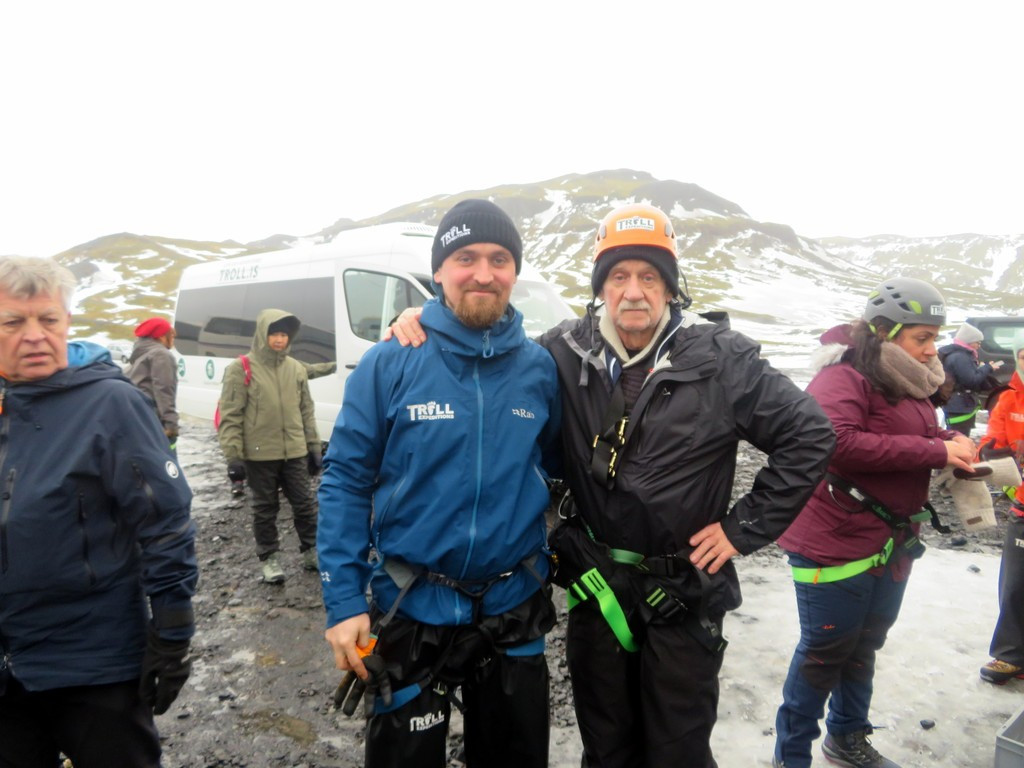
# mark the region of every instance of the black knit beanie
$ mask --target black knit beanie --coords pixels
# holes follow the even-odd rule
[[[447,257],[464,246],[476,243],[495,243],[507,249],[513,255],[517,276],[520,272],[522,261],[522,243],[520,235],[510,217],[492,202],[480,199],[468,199],[458,203],[446,213],[437,229],[432,248],[432,271],[436,272]]]
[[[626,245],[606,251],[599,256],[592,271],[592,289],[595,296],[599,295],[603,289],[604,284],[613,266],[619,262],[625,260],[635,259],[647,261],[657,268],[665,282],[668,291],[674,297],[678,297],[679,291],[679,272],[677,260],[667,251],[657,247]]]
[[[288,335],[290,341],[294,341],[301,324],[297,317],[293,315],[286,315],[268,325],[267,332],[268,336],[276,333],[284,333]]]

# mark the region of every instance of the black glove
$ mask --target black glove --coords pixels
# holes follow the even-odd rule
[[[360,698],[364,699],[364,714],[367,719],[373,716],[375,708],[375,701],[378,693],[384,706],[390,706],[393,700],[390,679],[385,667],[384,659],[380,656],[371,654],[362,659],[369,673],[368,679],[364,681],[351,671],[347,672],[334,695],[334,705],[350,718],[357,708]]]
[[[234,482],[243,481],[246,479],[246,471],[244,462],[240,460],[233,460],[228,462],[228,475],[230,480]]]
[[[190,675],[191,667],[188,641],[170,641],[161,639],[152,629],[148,636],[146,649],[143,660],[139,691],[140,698],[153,709],[154,714],[159,715],[165,713],[178,695]]]
[[[322,456],[319,450],[311,451],[307,454],[307,466],[310,476],[316,476],[322,471]]]
[[[1012,448],[1008,447],[1000,449],[995,448],[996,439],[992,438],[983,442],[979,447],[979,458],[983,461],[989,461],[997,459],[1010,457],[1014,456],[1014,452]]]

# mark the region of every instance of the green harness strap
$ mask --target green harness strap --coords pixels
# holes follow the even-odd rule
[[[894,540],[891,536],[883,547],[882,551],[869,557],[836,566],[808,567],[792,567],[794,581],[813,584],[824,583],[830,583],[847,579],[859,575],[872,568],[886,564],[891,556],[894,548]],[[929,519],[931,515],[930,511],[924,510],[909,517],[909,522],[919,522]],[[903,544],[912,543],[918,537],[911,537]]]
[[[598,601],[598,605],[605,620],[624,649],[629,652],[636,652],[638,647],[630,630],[623,610],[612,590],[596,568],[592,568],[575,581],[567,592],[568,606],[569,610],[592,596]]]
[[[947,417],[947,424],[954,424],[963,422],[975,417],[980,410],[980,406],[977,406],[972,412],[955,416]]]
[[[891,555],[895,541],[890,536],[881,552],[866,558],[835,566],[824,566],[816,568],[808,567],[792,567],[794,581],[804,583],[829,583],[844,580],[858,575],[870,569],[886,563]]]

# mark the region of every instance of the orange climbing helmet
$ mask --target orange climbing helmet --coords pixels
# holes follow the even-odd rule
[[[679,275],[675,234],[671,221],[665,213],[655,206],[643,204],[629,204],[615,209],[605,216],[598,228],[594,248],[594,264],[592,274],[592,288],[595,296],[600,293],[613,265],[625,259],[640,259],[648,261],[658,268],[671,294],[677,297],[679,293]]]

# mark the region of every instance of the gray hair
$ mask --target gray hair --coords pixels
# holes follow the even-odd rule
[[[70,310],[71,302],[77,281],[72,272],[50,258],[34,258],[14,256],[0,257],[0,290],[15,298],[31,299],[39,295],[60,296],[65,309]]]

